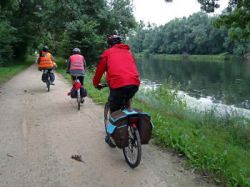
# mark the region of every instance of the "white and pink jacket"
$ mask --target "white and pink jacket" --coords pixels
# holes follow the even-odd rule
[[[85,60],[83,56],[79,54],[73,54],[75,55],[71,55],[69,58],[69,60],[68,69],[70,74],[77,74],[84,75],[85,65]]]

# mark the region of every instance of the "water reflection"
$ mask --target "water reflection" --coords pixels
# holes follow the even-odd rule
[[[151,57],[149,58],[141,58],[137,59],[138,68],[141,76],[143,80],[149,80],[157,84],[161,84],[165,82],[171,77],[173,81],[180,84],[180,89],[185,92],[190,96],[194,97],[198,99],[203,98],[210,98],[213,103],[220,103],[228,105],[232,105],[250,110],[250,63],[245,63],[241,61],[234,61],[221,63],[215,62],[190,62],[186,61],[172,62]]]

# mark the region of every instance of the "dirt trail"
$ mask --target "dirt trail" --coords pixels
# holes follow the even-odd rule
[[[32,66],[0,87],[0,187],[6,187],[84,187],[88,186],[92,187],[99,186],[116,187],[129,186],[145,186],[149,187],[154,186],[170,187],[193,186],[213,186],[205,182],[199,177],[184,169],[177,158],[169,153],[164,152],[151,145],[143,146],[143,154],[141,166],[133,170],[129,168],[125,161],[121,150],[109,148],[104,142],[104,138],[105,134],[103,126],[103,107],[95,104],[87,98],[81,110],[77,111],[76,101],[65,95],[69,91],[70,87],[63,78],[57,75],[56,80],[56,85],[51,88],[51,92],[47,92],[45,84],[41,82],[41,72],[37,71],[36,66]],[[71,155],[80,154],[84,162],[79,162],[71,159]]]

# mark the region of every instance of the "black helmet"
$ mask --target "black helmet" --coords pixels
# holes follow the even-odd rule
[[[75,48],[72,50],[73,54],[80,54],[81,52],[79,48]]]
[[[121,43],[121,37],[118,35],[112,35],[108,37],[107,43],[111,46],[113,46],[113,45]]]
[[[48,46],[44,46],[43,49],[44,52],[48,52],[49,49]]]

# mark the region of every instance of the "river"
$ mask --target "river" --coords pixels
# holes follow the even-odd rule
[[[178,61],[172,61],[164,60],[153,57],[147,58],[137,58],[137,65],[144,86],[148,86],[150,87],[163,84],[170,79],[176,84],[180,86],[179,90],[180,96],[184,96],[190,106],[199,105],[203,105],[203,108],[212,107],[229,107],[250,114],[250,62],[244,62],[241,60],[234,60],[222,62],[200,62]]]

